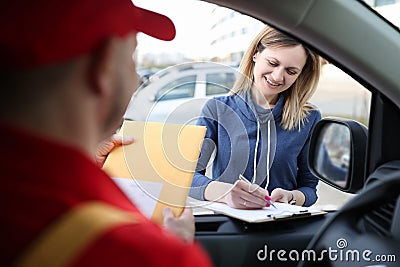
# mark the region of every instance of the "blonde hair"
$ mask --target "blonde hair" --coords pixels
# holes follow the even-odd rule
[[[283,110],[281,126],[286,130],[292,130],[296,127],[300,128],[311,110],[316,108],[308,102],[314,93],[316,89],[319,80],[321,68],[321,61],[319,55],[298,41],[267,25],[254,39],[243,56],[239,67],[242,75],[237,79],[230,94],[232,94],[244,92],[251,89],[254,77],[254,64],[253,57],[257,52],[261,52],[267,47],[273,48],[286,47],[292,47],[302,45],[306,53],[307,57],[306,62],[301,72],[292,86],[283,92],[285,99]]]

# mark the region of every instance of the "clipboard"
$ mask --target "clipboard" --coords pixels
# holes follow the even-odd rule
[[[223,203],[204,201],[199,202],[197,201],[193,202],[193,199],[191,205],[201,206],[203,209],[207,209],[215,212],[220,213],[239,220],[250,223],[260,223],[272,221],[284,220],[300,218],[313,216],[326,214],[327,212],[316,208],[310,207],[304,207],[298,206],[282,203],[275,202],[276,209],[272,207],[260,209],[249,210],[239,209],[233,208]]]
[[[175,216],[179,216],[184,209],[205,134],[207,129],[203,126],[174,124],[168,123],[136,121],[129,121],[125,120],[119,132],[123,136],[130,136],[134,138],[133,144],[115,148],[108,156],[103,167],[104,171],[108,173],[126,195],[145,215],[158,224],[162,224],[162,210],[166,207],[170,207]]]

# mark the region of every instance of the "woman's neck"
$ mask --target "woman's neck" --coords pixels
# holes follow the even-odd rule
[[[255,103],[261,107],[266,109],[273,108],[278,100],[279,96],[279,95],[266,96],[260,93],[257,89],[253,87],[251,91],[251,95],[252,99],[254,102]]]

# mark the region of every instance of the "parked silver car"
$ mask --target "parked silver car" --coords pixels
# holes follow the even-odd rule
[[[224,64],[208,62],[191,62],[173,66],[161,71],[150,77],[149,81],[142,85],[138,91],[133,96],[125,114],[125,119],[132,120],[168,122],[173,123],[187,123],[194,124],[201,111],[204,104],[208,99],[215,96],[227,94],[232,87],[238,74],[236,68]]]

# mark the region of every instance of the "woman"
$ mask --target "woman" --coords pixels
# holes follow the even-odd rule
[[[208,128],[189,196],[199,199],[222,202],[236,208],[249,209],[269,206],[270,200],[280,202],[306,206],[310,206],[317,200],[316,189],[318,179],[310,173],[307,164],[307,156],[311,131],[316,122],[322,118],[317,108],[308,102],[315,91],[320,75],[321,63],[318,55],[294,39],[270,27],[265,27],[255,38],[245,53],[240,65],[240,70],[243,75],[236,82],[229,96],[217,97],[207,102],[197,123]],[[205,170],[214,150],[215,154],[213,160],[212,179],[205,176]],[[240,174],[249,181],[239,180]]]

